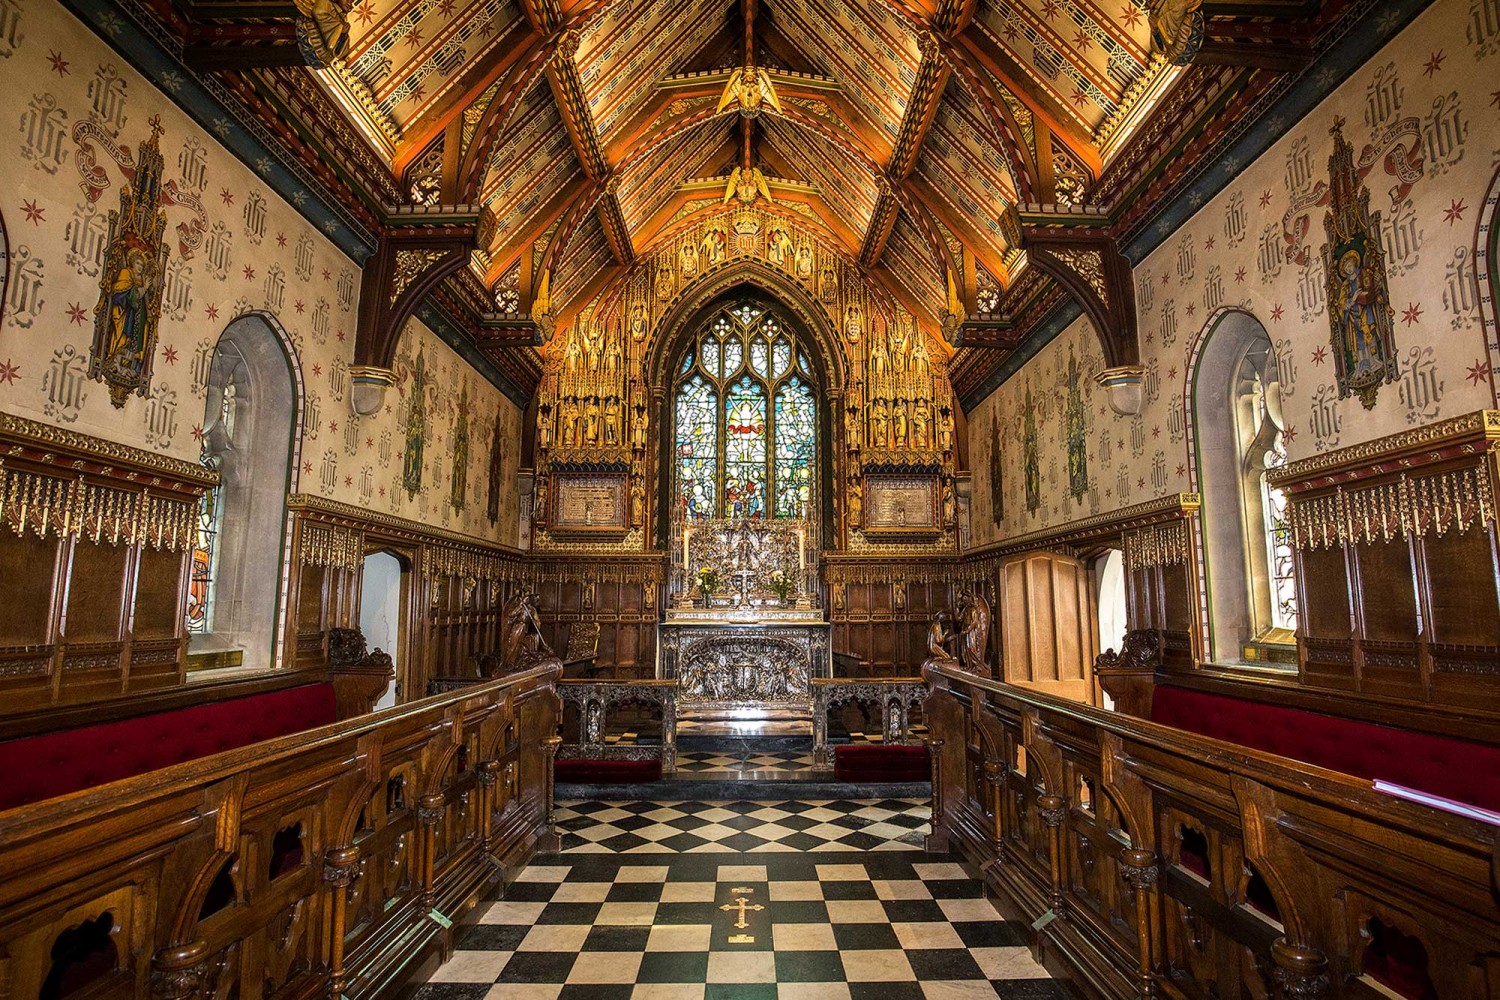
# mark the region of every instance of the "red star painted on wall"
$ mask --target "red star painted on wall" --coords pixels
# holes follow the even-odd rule
[[[346,475],[344,478],[344,486],[348,487],[352,486],[352,477]]]
[[[38,206],[34,200],[29,200],[22,203],[22,210],[25,216],[25,220],[35,226],[45,221],[45,208]]]
[[[1296,441],[1297,433],[1294,425],[1288,425],[1283,433],[1284,442],[1289,443]]]
[[[20,371],[20,367],[7,358],[5,362],[0,364],[0,383],[9,384],[13,384],[21,378]]]
[[[1419,304],[1409,304],[1403,311],[1402,318],[1404,323],[1408,326],[1419,321],[1423,311]]]
[[[1278,303],[1272,310],[1270,314],[1273,321],[1278,322],[1281,320],[1284,313],[1283,307]]]
[[[1243,267],[1239,267],[1235,273],[1235,283],[1242,283],[1246,280],[1247,274],[1247,270]]]
[[[68,60],[64,59],[60,51],[49,51],[48,59],[50,64],[50,69],[55,72],[61,77],[68,75],[70,73]]]
[[[179,357],[178,352],[173,346],[163,346],[163,361],[169,365],[173,365],[177,362]]]
[[[1183,463],[1176,466],[1175,475],[1179,478],[1183,477],[1186,473],[1186,467]]]
[[[1189,302],[1186,307],[1186,312],[1189,317],[1195,316],[1196,310],[1196,304]]]
[[[367,437],[365,441],[366,447],[373,447],[374,443],[373,438]]]
[[[71,323],[75,325],[83,325],[86,318],[86,310],[84,306],[77,303],[70,303],[68,309],[68,316]]]
[[[287,238],[284,233],[278,232],[275,238],[277,244],[279,248],[284,248],[287,243]]]
[[[1444,61],[1446,57],[1445,52],[1440,49],[1432,53],[1428,61],[1424,64],[1423,75],[1428,77],[1432,77],[1441,70]]]
[[[1140,489],[1144,489],[1146,485],[1146,481],[1143,476],[1138,479],[1137,488]]]
[[[331,280],[331,271],[325,267],[321,272],[322,279],[325,281]]]
[[[205,313],[208,320],[216,320],[219,314],[219,310],[217,306],[213,304],[207,304],[205,307]]]
[[[1489,364],[1481,360],[1476,360],[1474,364],[1468,368],[1465,377],[1471,384],[1476,386],[1491,376],[1491,368]]]
[[[304,473],[309,475],[313,473],[313,466],[311,462],[306,462],[303,467]]]
[[[200,443],[204,440],[205,432],[201,425],[194,425],[191,432],[194,441]]]
[[[294,309],[297,314],[303,314],[305,310],[305,306],[303,301],[299,299],[294,302]]]
[[[1161,433],[1161,429],[1159,425],[1153,427],[1152,432],[1152,438],[1154,439],[1159,438]]]
[[[1210,236],[1204,240],[1204,251],[1213,251],[1215,244],[1215,237]]]
[[[340,343],[344,342],[346,338],[346,334],[343,330],[339,330],[336,335],[337,339]]]
[[[1167,285],[1169,281],[1169,274],[1164,271],[1161,277],[1160,282],[1163,286]]]
[[[1269,206],[1272,200],[1272,193],[1270,189],[1264,190],[1259,199],[1259,203],[1262,208]]]
[[[254,280],[256,272],[254,268],[248,265],[244,265],[242,273],[245,280]]]
[[[313,364],[313,374],[316,378],[316,376],[321,376],[322,372],[321,364]]]
[[[1169,380],[1175,381],[1178,376],[1178,371],[1174,365],[1169,370],[1168,374]]]
[[[338,432],[338,423],[335,419],[328,422],[328,428],[330,432]]]
[[[1463,213],[1468,209],[1462,199],[1457,199],[1450,202],[1450,206],[1444,210],[1444,221],[1451,225],[1463,220]]]
[[[234,202],[234,195],[228,188],[222,188],[220,194],[221,202],[226,206],[232,206]]]
[[[1323,346],[1319,346],[1311,355],[1311,362],[1315,365],[1322,365],[1327,359],[1328,353],[1327,348]]]

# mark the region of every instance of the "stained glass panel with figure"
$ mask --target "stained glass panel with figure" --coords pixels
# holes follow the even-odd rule
[[[679,388],[676,403],[676,457],[679,503],[686,518],[694,519],[714,516],[716,511],[718,454],[717,449],[717,395],[704,377],[695,376]]]
[[[775,403],[775,463],[776,477],[774,513],[778,517],[801,517],[810,511],[815,464],[817,431],[814,399],[809,384],[794,375],[778,391]]]

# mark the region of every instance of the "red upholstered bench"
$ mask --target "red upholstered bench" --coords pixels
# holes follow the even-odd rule
[[[1384,781],[1470,805],[1500,811],[1500,748],[1441,736],[1169,686],[1156,687],[1151,716],[1155,722],[1363,778]]]
[[[834,748],[834,771],[836,780],[854,782],[892,782],[909,783],[929,781],[931,777],[928,749],[925,745],[871,745],[841,745]]]
[[[610,759],[557,759],[554,764],[554,779],[556,783],[579,784],[625,784],[654,782],[662,777],[662,761],[658,758],[642,760]]]
[[[336,722],[334,690],[330,683],[317,683],[30,737],[0,743],[0,811],[116,781],[205,756]]]

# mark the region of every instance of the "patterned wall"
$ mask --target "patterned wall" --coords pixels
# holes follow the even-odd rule
[[[1299,123],[1264,122],[1285,135],[1135,269],[1146,402],[1139,416],[1116,417],[1089,378],[1102,364],[1096,338],[1086,320],[1078,320],[969,415],[974,461],[973,537],[976,545],[1198,487],[1190,381],[1207,334],[1227,310],[1246,311],[1263,325],[1278,353],[1289,459],[1296,460],[1496,404],[1494,367],[1500,360],[1493,328],[1486,333],[1476,266],[1477,234],[1491,223],[1490,189],[1500,158],[1500,4],[1492,0],[1439,0]],[[1357,392],[1340,397],[1327,299],[1324,217],[1337,203],[1329,165],[1338,118],[1377,223],[1393,313],[1388,354],[1391,380],[1378,385],[1367,409]],[[1040,495],[1031,511],[1024,491],[1028,420],[1034,422]],[[1083,428],[1087,486],[1079,493],[1069,474],[1068,442]],[[1069,353],[1086,377],[1079,406],[1068,407]],[[996,518],[990,476],[999,468],[1003,511]]]
[[[295,356],[305,399],[295,489],[511,544],[516,542],[520,412],[427,329],[414,321],[399,350],[399,387],[387,395],[385,411],[358,419],[348,404],[360,270],[261,180],[53,0],[0,0],[0,69],[9,85],[0,89],[0,148],[9,159],[0,207],[8,232],[11,269],[0,334],[0,405],[5,411],[192,461],[198,458],[209,360],[221,331],[236,317],[255,311],[275,319]],[[108,279],[109,216],[131,185],[158,116],[166,231],[159,328],[145,395],[129,394],[117,409],[106,385],[87,376],[102,279]],[[414,493],[401,487],[414,364],[422,356],[428,386],[421,424],[423,474]],[[499,427],[498,517],[490,519],[490,459]],[[465,468],[455,507],[455,456]]]

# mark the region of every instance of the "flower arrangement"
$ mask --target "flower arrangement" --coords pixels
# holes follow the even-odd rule
[[[788,599],[795,586],[795,579],[780,568],[774,570],[769,574],[768,581],[770,587],[776,594],[781,602],[785,603]]]
[[[716,569],[710,566],[705,565],[698,568],[697,575],[697,587],[702,592],[706,606],[712,594],[719,586],[719,575]]]

